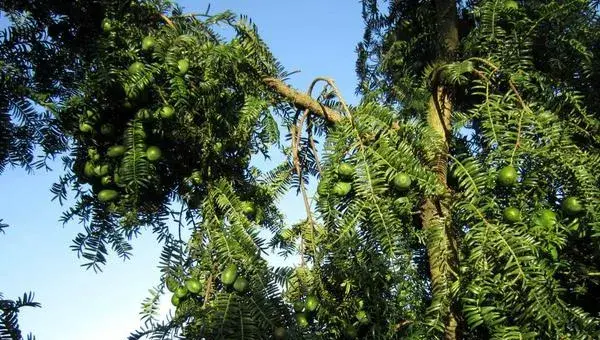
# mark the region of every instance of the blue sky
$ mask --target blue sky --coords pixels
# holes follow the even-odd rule
[[[159,277],[157,266],[160,248],[151,232],[147,232],[133,242],[135,254],[131,260],[124,262],[112,256],[103,272],[97,274],[80,267],[81,262],[69,248],[75,235],[83,227],[73,224],[62,226],[58,221],[63,210],[57,202],[51,202],[49,189],[61,173],[62,165],[56,162],[53,172],[28,175],[21,169],[9,169],[0,176],[0,218],[10,225],[5,235],[0,235],[0,292],[11,299],[27,291],[34,291],[43,308],[26,310],[21,315],[21,324],[24,331],[31,331],[41,340],[100,340],[125,339],[128,334],[139,326],[140,304]],[[335,79],[340,89],[350,103],[356,103],[355,47],[364,33],[359,0],[299,1],[261,0],[219,0],[211,3],[212,13],[230,9],[237,13],[249,15],[259,27],[261,35],[288,71],[301,70],[288,81],[293,86],[304,91],[312,79],[318,76],[327,76]],[[280,204],[289,221],[295,221],[303,217],[300,200],[289,193]],[[190,12],[200,12],[206,9],[207,1],[179,1]],[[168,311],[169,303],[164,298],[163,312]],[[268,166],[258,160],[257,165]],[[0,17],[0,24],[5,23]]]

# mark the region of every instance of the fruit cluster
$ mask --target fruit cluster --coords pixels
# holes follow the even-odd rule
[[[193,297],[197,299],[201,299],[201,292],[203,287],[200,281],[195,278],[189,278],[185,279],[183,284],[182,284],[172,277],[168,277],[166,281],[166,285],[168,290],[173,293],[171,299],[171,303],[176,307],[180,305],[180,303],[186,299]]]
[[[355,167],[349,163],[343,162],[337,167],[336,175],[337,173],[337,179],[331,188],[332,192],[335,196],[342,197],[347,196],[352,190],[352,180],[355,175]],[[412,179],[406,172],[399,172],[394,176],[392,177],[390,185],[393,189],[400,193],[404,193],[410,189],[412,185]],[[318,185],[317,191],[320,196],[324,196],[328,195],[330,182],[329,180],[323,178]]]
[[[498,173],[496,181],[498,185],[505,187],[511,187],[517,184],[518,179],[518,175],[517,171],[514,167],[509,165],[502,168]],[[536,224],[545,228],[552,228],[557,222],[558,217],[556,213],[549,209],[542,209],[535,213],[534,220]],[[583,212],[583,206],[579,198],[571,196],[565,198],[562,202],[562,210],[569,216],[576,216]],[[512,206],[507,206],[503,212],[503,217],[505,221],[511,224],[520,222],[522,219],[521,213],[519,209]]]

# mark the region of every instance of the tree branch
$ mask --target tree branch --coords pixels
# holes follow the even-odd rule
[[[341,121],[343,117],[336,111],[320,103],[308,95],[298,91],[292,88],[280,80],[275,78],[268,77],[263,79],[263,81],[267,86],[296,105],[309,110],[316,114],[333,123]]]

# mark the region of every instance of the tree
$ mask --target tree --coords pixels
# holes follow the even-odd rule
[[[356,108],[347,105],[331,79],[316,78],[306,95],[284,84],[286,74],[247,18],[231,14],[185,14],[173,4],[156,1],[138,4],[150,14],[144,22],[131,20],[136,14],[125,11],[107,12],[100,25],[106,33],[98,37],[73,96],[56,104],[60,129],[72,139],[73,149],[64,159],[69,170],[52,191],[63,200],[72,187],[79,201],[64,215],[64,220],[80,218],[86,230],[77,236],[74,246],[90,268],[100,269],[109,246],[124,258],[130,255],[128,240],[148,225],[164,244],[161,281],[143,308],[147,326],[131,335],[131,339],[179,334],[191,339],[208,338],[413,338],[417,339],[596,338],[600,335],[599,284],[600,189],[599,116],[594,100],[598,92],[599,63],[592,56],[599,51],[598,1],[465,1],[392,1],[384,11],[376,1],[364,0],[366,28],[357,66],[363,100]],[[268,173],[249,167],[250,156],[280,143],[277,117],[289,131],[288,160]],[[286,227],[274,202],[292,188],[304,198],[307,218]],[[272,268],[262,256],[269,247],[302,259],[297,268]],[[157,300],[167,287],[177,312],[163,323],[155,319]],[[170,233],[164,222],[169,215],[193,228],[189,241]],[[234,37],[226,40],[212,29],[218,23],[232,28]],[[312,203],[305,186],[318,178],[318,191]],[[317,84],[325,85],[318,96],[311,95]],[[324,151],[319,153],[315,143],[324,141]],[[264,231],[273,235],[267,243]]]

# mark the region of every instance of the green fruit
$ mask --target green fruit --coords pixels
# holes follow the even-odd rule
[[[287,339],[287,331],[285,328],[281,327],[276,327],[274,330],[273,335],[274,339],[279,340],[283,340]]]
[[[158,160],[161,158],[162,154],[161,150],[157,147],[155,146],[151,146],[147,148],[146,152],[146,156],[149,161],[153,162]]]
[[[103,31],[107,33],[112,31],[112,23],[110,19],[106,18],[102,20],[101,26]]]
[[[235,264],[231,264],[222,272],[221,277],[221,281],[226,285],[230,285],[234,283],[238,275],[237,271],[238,269],[236,265]]]
[[[504,6],[507,9],[515,10],[519,8],[519,5],[517,1],[511,0],[507,0],[509,1],[505,1]]]
[[[86,162],[84,166],[84,172],[85,176],[90,177],[96,176],[95,175],[95,168],[94,164],[90,162]]]
[[[87,153],[89,158],[94,161],[99,160],[100,156],[96,148],[88,148],[88,149]]]
[[[319,183],[317,187],[317,193],[321,196],[326,196],[328,192],[328,183],[324,180],[322,179]]]
[[[120,171],[115,171],[113,176],[114,182],[114,183],[118,184],[121,184],[121,178],[119,172]]]
[[[165,106],[160,110],[160,114],[162,118],[168,119],[174,116],[174,111],[173,107],[167,106]]]
[[[299,313],[303,311],[305,306],[303,302],[301,301],[297,301],[293,304],[293,308],[296,313]]]
[[[165,281],[166,286],[169,291],[171,292],[175,292],[179,286],[179,284],[176,279],[171,276],[168,276]]]
[[[147,109],[141,109],[136,113],[136,117],[139,119],[145,120],[146,119],[150,119],[152,116],[149,110]]]
[[[515,223],[520,221],[521,219],[521,215],[520,210],[514,207],[508,207],[503,211],[503,216],[506,221],[510,223]]]
[[[149,35],[142,40],[142,50],[146,51],[150,50],[154,47],[155,43],[155,39]]]
[[[140,62],[134,62],[133,65],[132,63],[128,69],[129,73],[134,74],[136,74],[144,70],[144,64]]]
[[[304,328],[308,326],[309,324],[307,317],[305,313],[297,313],[295,316],[296,321],[299,327]]]
[[[198,185],[202,183],[202,177],[200,171],[194,171],[191,176],[191,178],[194,184]]]
[[[88,110],[87,109],[86,114],[87,117],[92,119],[97,118],[95,112],[91,111],[92,110]]]
[[[171,298],[171,303],[175,306],[177,307],[180,303],[180,298],[175,294],[173,294]]]
[[[98,199],[102,202],[106,202],[111,201],[117,198],[119,194],[118,193],[117,191],[109,189],[103,189],[105,190],[101,190],[98,194]]]
[[[342,177],[347,178],[351,178],[354,174],[355,170],[353,166],[347,163],[342,163],[338,166],[337,173]]]
[[[581,203],[578,198],[574,197],[568,197],[563,201],[562,206],[562,208],[567,214],[572,215],[576,215],[582,212],[583,211],[583,207]]]
[[[103,178],[102,176],[101,183],[102,185],[107,186],[111,183],[112,183],[112,179],[111,176],[104,176]]]
[[[551,210],[547,209],[543,209],[538,213],[537,220],[538,224],[539,224],[544,227],[548,228],[552,227],[556,224],[557,220],[557,215]]]
[[[113,158],[122,156],[125,153],[126,149],[124,146],[120,145],[116,145],[109,147],[107,151],[107,156]]]
[[[215,152],[220,153],[221,153],[221,152],[223,148],[223,144],[221,142],[217,142],[214,144],[214,148]]]
[[[314,311],[317,309],[320,303],[318,298],[316,296],[312,295],[309,295],[306,301],[306,307],[307,311],[313,312]]]
[[[362,324],[366,324],[370,321],[369,320],[367,313],[363,310],[359,310],[355,315],[358,321]]]
[[[189,68],[189,61],[186,59],[182,59],[178,61],[177,65],[179,72],[181,75],[185,75],[188,72]]]
[[[338,196],[344,196],[348,194],[351,191],[352,187],[351,183],[347,182],[336,182],[333,188],[333,193]]]
[[[246,201],[242,201],[241,204],[241,208],[243,213],[248,216],[251,216],[255,214],[255,206],[253,202]]]
[[[245,292],[248,289],[249,283],[247,279],[243,277],[238,277],[235,281],[233,285],[233,288],[237,291],[241,293]]]
[[[93,126],[88,123],[84,122],[81,122],[79,126],[80,131],[86,133],[91,133],[93,130]]]
[[[103,164],[104,165],[99,165],[95,166],[94,171],[96,176],[101,177],[107,175],[110,170],[109,165]]]
[[[190,292],[195,294],[199,293],[201,289],[201,285],[199,281],[194,279],[189,279],[185,281],[185,286]]]
[[[397,173],[393,178],[393,184],[396,189],[401,191],[405,191],[409,189],[412,185],[412,181],[409,175],[405,173]]]
[[[175,294],[179,299],[186,297],[188,293],[188,289],[184,286],[180,286],[175,290]]]
[[[101,134],[104,135],[111,135],[113,132],[114,128],[112,124],[103,124],[100,129]]]
[[[518,175],[517,172],[515,168],[511,166],[506,166],[499,171],[497,181],[500,185],[505,186],[511,186],[515,184],[517,180]]]

